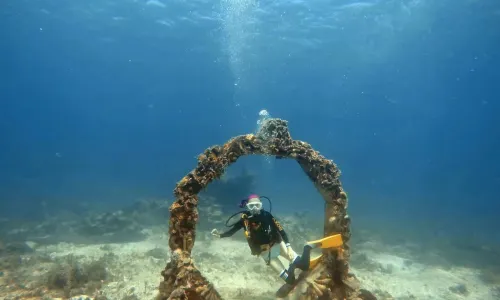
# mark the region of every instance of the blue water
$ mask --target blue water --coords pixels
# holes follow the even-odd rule
[[[267,109],[272,116],[288,120],[292,137],[306,141],[341,167],[343,184],[350,197],[349,213],[355,218],[400,225],[428,224],[423,230],[446,235],[450,232],[475,232],[499,243],[500,179],[500,125],[497,120],[500,109],[500,3],[494,0],[474,1],[324,1],[273,1],[238,0],[204,1],[128,0],[34,1],[2,1],[0,13],[0,217],[40,219],[42,203],[51,211],[66,210],[80,211],[86,205],[117,207],[148,197],[172,199],[174,184],[196,165],[195,156],[211,145],[223,143],[233,136],[254,132],[260,109]],[[294,161],[267,161],[260,157],[243,158],[234,168],[246,168],[259,176],[259,192],[273,198],[276,211],[321,210],[321,199]]]

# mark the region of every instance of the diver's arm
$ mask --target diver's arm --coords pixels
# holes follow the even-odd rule
[[[291,246],[290,245],[288,237],[281,224],[270,214],[271,219],[272,217],[273,224],[280,234],[287,247]]]
[[[243,228],[243,219],[240,219],[237,223],[233,225],[231,229],[225,232],[220,234],[220,238],[222,238],[229,237],[233,235],[242,228]]]

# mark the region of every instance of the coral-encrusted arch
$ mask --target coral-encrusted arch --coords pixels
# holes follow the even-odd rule
[[[303,287],[297,289],[290,294],[295,299],[357,299],[359,293],[354,276],[348,274],[348,263],[350,255],[349,243],[350,237],[350,221],[347,214],[347,197],[341,186],[339,178],[340,172],[336,165],[322,156],[307,143],[292,139],[288,130],[287,121],[279,119],[269,119],[257,135],[250,134],[234,137],[222,146],[212,146],[198,156],[198,165],[177,184],[174,191],[176,200],[170,207],[169,238],[169,245],[172,251],[171,259],[162,272],[163,280],[160,285],[157,299],[165,300],[169,299],[210,300],[222,299],[220,295],[195,266],[191,258],[191,252],[195,241],[198,218],[198,193],[214,180],[221,177],[227,167],[242,156],[255,154],[275,156],[281,158],[291,158],[296,160],[321,194],[325,201],[324,236],[339,233],[343,236],[344,245],[341,250],[324,250],[321,261],[314,270],[306,274],[308,280],[304,280]]]

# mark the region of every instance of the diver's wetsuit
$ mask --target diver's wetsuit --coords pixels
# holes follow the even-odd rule
[[[280,223],[273,217],[271,213],[264,210],[261,210],[259,214],[255,215],[251,215],[250,213],[244,213],[239,221],[233,225],[231,229],[224,233],[220,234],[221,238],[229,237],[244,227],[248,232],[248,241],[252,251],[252,254],[257,255],[264,250],[262,246],[268,245],[271,247],[275,244],[281,243],[283,240],[287,245],[289,241],[286,233]]]

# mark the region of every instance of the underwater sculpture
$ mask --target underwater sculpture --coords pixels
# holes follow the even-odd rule
[[[376,299],[368,291],[359,289],[359,283],[355,276],[349,273],[349,265],[350,251],[349,242],[351,234],[350,229],[350,219],[347,213],[347,195],[343,190],[339,179],[340,171],[334,163],[322,156],[308,144],[291,138],[286,120],[273,118],[267,120],[258,133],[238,136],[231,139],[222,146],[212,146],[198,156],[198,165],[177,184],[174,190],[176,200],[170,207],[171,216],[169,223],[169,243],[172,253],[171,259],[161,274],[164,278],[159,287],[158,300],[217,300],[222,298],[213,285],[201,273],[195,266],[191,256],[196,236],[196,225],[198,221],[198,193],[214,180],[220,178],[227,167],[242,156],[256,154],[295,159],[320,193],[325,201],[324,230],[324,237],[340,234],[343,242],[342,247],[323,249],[323,254],[308,271],[300,274],[295,287],[286,297],[286,299],[302,300],[325,299]]]

